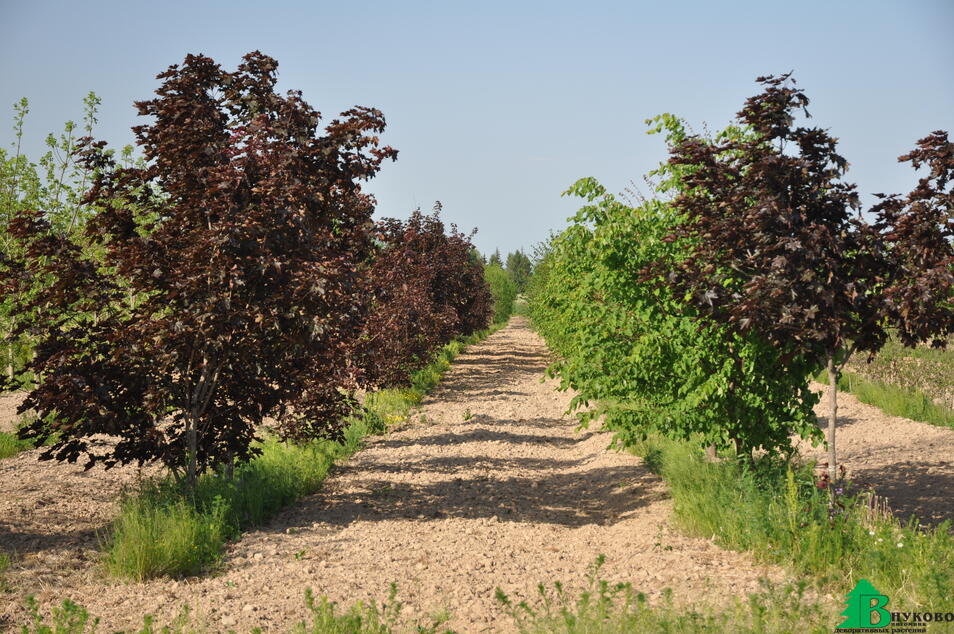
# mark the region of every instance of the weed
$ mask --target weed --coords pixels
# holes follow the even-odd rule
[[[600,578],[599,573],[606,559],[601,554],[590,568],[584,590],[576,596],[567,591],[563,583],[555,582],[551,589],[540,583],[535,600],[516,603],[498,588],[496,595],[498,602],[515,623],[520,633],[615,634],[721,632],[729,631],[756,634],[799,632],[829,632],[834,619],[831,614],[819,605],[805,600],[805,585],[776,586],[764,581],[762,590],[749,596],[747,601],[737,600],[729,607],[707,606],[688,607],[674,604],[672,593],[666,589],[659,604],[651,606],[645,594],[637,591],[628,583],[612,584]]]
[[[12,564],[11,556],[7,552],[0,551],[0,593],[7,593],[12,589],[5,577],[5,572],[9,569]]]

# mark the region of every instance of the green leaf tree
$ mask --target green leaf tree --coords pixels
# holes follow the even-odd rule
[[[530,258],[520,250],[518,250],[507,255],[506,270],[513,280],[517,288],[518,293],[523,293],[526,289],[527,285],[532,274],[532,264]]]

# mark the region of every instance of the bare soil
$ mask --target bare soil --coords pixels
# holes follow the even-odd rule
[[[653,599],[670,587],[677,598],[729,598],[757,590],[759,578],[784,579],[780,569],[757,565],[749,555],[721,550],[708,540],[685,537],[670,525],[671,503],[663,484],[635,456],[606,449],[611,437],[595,429],[578,431],[575,420],[564,413],[572,396],[542,376],[549,359],[545,345],[520,317],[462,355],[405,428],[368,440],[368,446],[334,471],[319,494],[309,496],[261,530],[249,533],[229,548],[218,571],[204,578],[128,584],[105,579],[96,563],[98,538],[115,512],[119,493],[138,479],[136,469],[82,472],[78,467],[37,462],[34,451],[0,462],[0,548],[17,553],[6,577],[14,591],[0,595],[0,630],[23,621],[22,599],[29,593],[48,605],[68,596],[101,618],[104,632],[140,627],[143,613],[156,614],[160,623],[169,622],[188,604],[196,623],[213,631],[286,630],[305,617],[304,592],[308,587],[345,607],[358,600],[384,600],[390,583],[397,582],[403,616],[411,620],[446,609],[454,616],[448,625],[460,632],[505,632],[513,626],[493,600],[496,586],[518,599],[531,597],[537,583],[561,580],[577,591],[598,554],[608,555],[602,578],[629,582]],[[951,502],[939,494],[954,476],[949,457],[954,432],[885,416],[845,397],[840,449],[849,468],[861,476],[908,483],[895,491],[896,503],[951,516]],[[927,497],[917,481],[928,473],[940,496]],[[892,452],[868,449],[888,439],[896,443]],[[894,424],[906,430],[885,435]]]
[[[13,392],[0,394],[0,432],[10,432],[15,430],[17,422],[20,418],[17,413],[18,408],[25,398],[25,393],[21,392]]]

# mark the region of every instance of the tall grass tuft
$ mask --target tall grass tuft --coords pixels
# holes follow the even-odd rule
[[[950,588],[954,587],[954,539],[949,521],[931,529],[921,529],[914,518],[903,524],[889,518],[870,517],[863,496],[841,496],[837,505],[830,508],[828,493],[816,487],[810,466],[799,466],[780,459],[764,458],[751,469],[745,462],[729,460],[715,463],[706,461],[701,450],[687,443],[652,437],[634,448],[667,481],[673,497],[675,519],[690,533],[707,537],[728,548],[750,551],[764,561],[785,565],[799,574],[817,578],[819,588],[844,595],[862,577],[891,598],[893,607],[924,608],[949,604]]]
[[[21,452],[34,448],[33,442],[27,440],[23,440],[19,438],[16,431],[12,432],[4,432],[0,431],[0,459],[8,458],[16,455]],[[35,416],[31,414],[25,414],[19,420],[16,425],[17,430],[26,425],[31,423],[35,420]],[[51,436],[46,442],[47,446],[55,441],[55,436]]]
[[[31,447],[30,443],[20,440],[15,433],[0,432],[0,459],[11,457]]]

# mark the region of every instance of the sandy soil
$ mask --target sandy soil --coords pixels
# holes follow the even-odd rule
[[[16,424],[19,419],[16,411],[25,398],[25,393],[19,392],[8,393],[0,394],[0,431],[7,432],[11,432],[16,428]]]
[[[923,525],[933,525],[954,517],[954,430],[887,415],[883,411],[861,402],[850,394],[838,392],[838,421],[836,429],[836,445],[839,463],[845,465],[848,478],[863,487],[875,489],[878,494],[887,497],[896,516],[905,519],[915,514]],[[828,386],[813,383],[812,389],[822,392],[822,400],[814,409],[827,435]],[[799,448],[802,455],[816,458],[827,465],[827,454],[823,446],[813,448],[803,442]]]
[[[671,505],[662,483],[633,456],[607,450],[608,434],[576,431],[574,419],[564,416],[571,395],[555,391],[553,381],[540,382],[548,360],[544,342],[518,317],[505,328],[460,356],[438,389],[422,405],[409,428],[375,439],[330,477],[323,491],[284,513],[263,530],[247,534],[227,552],[220,574],[202,579],[125,584],[105,581],[92,560],[96,531],[104,528],[117,492],[135,478],[133,470],[80,474],[60,465],[38,464],[29,452],[0,465],[0,490],[7,491],[0,508],[0,542],[20,553],[8,577],[17,591],[0,598],[0,610],[12,623],[23,617],[17,605],[28,592],[47,602],[69,596],[101,618],[104,631],[135,627],[147,611],[169,621],[188,603],[197,619],[213,629],[284,631],[304,616],[303,593],[307,587],[347,606],[359,599],[383,600],[391,582],[397,582],[404,616],[413,619],[446,607],[454,616],[449,625],[461,632],[505,632],[511,623],[493,601],[497,585],[517,599],[531,596],[537,582],[563,580],[576,589],[599,553],[608,555],[603,578],[629,581],[654,598],[667,586],[683,597],[743,595],[758,588],[759,577],[782,578],[780,570],[756,566],[748,555],[721,550],[706,540],[683,537],[669,525]]]

